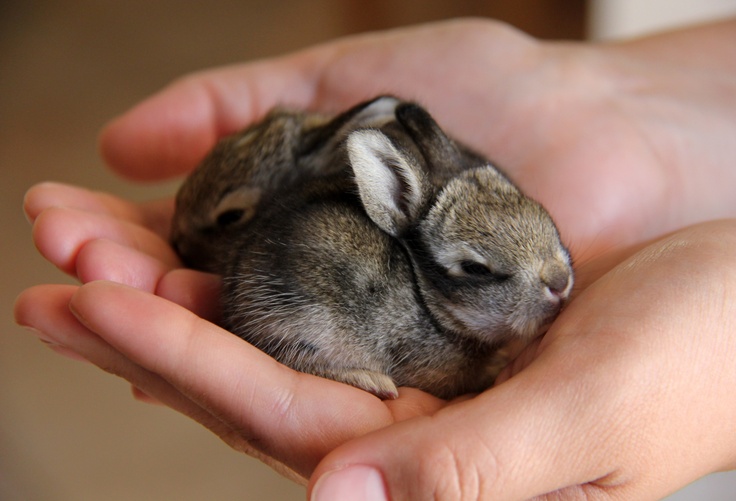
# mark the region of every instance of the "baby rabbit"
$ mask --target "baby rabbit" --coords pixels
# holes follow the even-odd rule
[[[225,272],[224,266],[231,261],[230,255],[236,250],[233,238],[241,233],[245,224],[254,216],[256,208],[268,206],[280,195],[298,189],[305,182],[317,176],[324,176],[349,169],[346,163],[343,144],[348,132],[360,127],[378,127],[394,119],[393,112],[398,100],[387,97],[361,104],[334,118],[312,113],[278,109],[272,111],[263,121],[238,133],[220,140],[198,168],[193,171],[177,193],[176,207],[172,230],[172,244],[186,264],[195,268],[220,274]]]
[[[178,194],[172,241],[186,262],[223,275],[223,326],[294,369],[354,385],[385,399],[397,397],[397,386],[413,386],[445,399],[488,388],[507,360],[503,349],[508,342],[530,340],[555,318],[571,290],[573,279],[570,258],[547,211],[527,197],[487,161],[447,137],[423,107],[389,97],[362,104],[331,120],[310,114],[276,111],[258,125],[223,141],[184,184]]]

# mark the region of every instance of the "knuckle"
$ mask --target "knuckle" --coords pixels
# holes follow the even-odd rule
[[[430,444],[419,452],[420,461],[418,471],[417,485],[424,486],[427,490],[420,498],[447,501],[475,501],[488,498],[493,488],[497,474],[496,458],[487,448],[479,447],[478,444],[456,443],[442,441],[438,443]]]

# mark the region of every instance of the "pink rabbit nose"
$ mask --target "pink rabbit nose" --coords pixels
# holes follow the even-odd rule
[[[566,300],[569,296],[572,284],[572,275],[568,267],[560,265],[549,265],[545,267],[541,277],[542,282],[546,288],[545,291],[551,299],[561,302]]]

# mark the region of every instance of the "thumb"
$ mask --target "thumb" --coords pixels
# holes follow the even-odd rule
[[[413,499],[473,500],[478,499],[526,499],[565,489],[605,491],[615,479],[612,464],[603,452],[607,447],[601,443],[615,438],[601,427],[610,406],[583,404],[576,391],[558,385],[556,390],[547,383],[540,368],[544,365],[535,363],[517,376],[476,398],[446,407],[433,416],[406,421],[355,440],[334,451],[322,461],[312,477],[310,500],[319,501],[346,499],[396,500]],[[596,441],[584,440],[591,436],[602,438]],[[357,492],[365,492],[365,497],[356,497]]]

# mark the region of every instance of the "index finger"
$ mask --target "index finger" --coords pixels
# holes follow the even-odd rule
[[[168,239],[170,221],[173,210],[173,202],[172,198],[151,201],[142,203],[135,203],[113,195],[80,187],[54,182],[44,182],[31,187],[25,195],[23,210],[32,224],[40,214],[47,209],[55,207],[64,207],[108,216],[140,226],[147,228],[165,239]]]
[[[300,56],[229,67],[195,74],[177,81],[108,124],[100,135],[100,152],[110,167],[127,177],[139,180],[160,180],[187,173],[197,164],[220,137],[232,133],[263,116],[267,110],[278,104],[288,104],[304,108],[312,100],[313,84],[304,68],[310,57]]]

